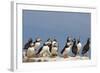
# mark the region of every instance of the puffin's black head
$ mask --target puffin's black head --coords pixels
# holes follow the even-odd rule
[[[38,37],[34,40],[37,42],[43,41]]]
[[[51,41],[50,37],[49,39],[48,37],[47,41]]]
[[[69,37],[70,39],[69,35],[67,38],[67,42],[71,42],[70,41]]]
[[[52,41],[49,37],[46,42],[49,46],[52,42]]]
[[[47,46],[48,44],[49,43],[44,43],[43,46]]]
[[[52,40],[57,42],[57,40],[56,39]]]
[[[77,39],[77,43],[80,43],[80,39],[81,38]]]
[[[73,42],[73,44],[76,44],[76,39],[74,37]]]

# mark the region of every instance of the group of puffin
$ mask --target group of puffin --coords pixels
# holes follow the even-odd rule
[[[75,57],[80,54],[83,56],[85,56],[88,52],[90,48],[90,38],[87,39],[85,44],[83,46],[81,43],[80,38],[77,39],[73,38],[72,40],[72,38],[68,36],[64,47],[65,48],[61,49],[62,50],[58,53],[59,48],[59,44],[57,40],[57,39],[54,38],[53,40],[49,38],[44,42],[42,43],[44,44],[41,44],[42,40],[40,38],[36,38],[34,42],[33,41],[31,37],[24,46],[23,51],[24,49],[23,53],[23,57],[27,56],[28,58],[37,57],[53,57],[60,56],[66,58],[70,57],[69,56],[69,54],[71,51],[73,55],[71,56],[74,57]],[[81,50],[83,51],[80,51]]]

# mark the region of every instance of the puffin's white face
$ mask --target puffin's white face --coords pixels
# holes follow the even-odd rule
[[[70,36],[69,38],[70,42],[72,39]]]
[[[67,45],[70,46],[71,44],[71,42],[68,42]]]
[[[32,46],[34,46],[34,43],[29,44]]]
[[[40,42],[42,40],[39,38],[37,38],[36,41]]]
[[[54,46],[58,47],[59,45],[57,41],[53,41],[52,44],[52,46]]]
[[[56,41],[53,41],[52,44],[53,45],[57,43]]]
[[[51,41],[47,41],[47,42],[44,43],[46,44],[51,44]]]

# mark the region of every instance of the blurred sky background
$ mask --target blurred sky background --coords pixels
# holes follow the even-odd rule
[[[72,12],[63,12],[49,11],[45,11],[29,10],[23,10],[23,45],[27,42],[29,38],[32,38],[34,41],[36,37],[40,37],[43,41],[44,43],[49,37],[52,38],[56,38],[58,40],[59,44],[59,48],[60,50],[64,47],[66,40],[67,36],[69,36],[69,35],[73,37],[74,38],[78,38],[80,35],[80,39],[83,45],[84,44],[85,44],[87,40],[87,38],[91,36],[91,15],[90,13],[86,13]]]

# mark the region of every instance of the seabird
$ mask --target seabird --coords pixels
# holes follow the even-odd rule
[[[72,46],[71,44],[69,45],[66,43],[65,47],[62,49],[61,54],[65,57],[63,58],[67,58]]]
[[[51,56],[57,56],[58,52],[58,43],[56,39],[55,38],[52,42],[51,52],[50,50],[51,53]]]
[[[31,45],[33,41],[31,37],[26,44],[24,46],[22,54],[23,54],[23,59],[26,55],[27,57],[27,51],[30,46]]]
[[[35,56],[36,52],[34,43],[31,43],[31,44],[28,49],[27,52],[27,57],[30,58]]]

